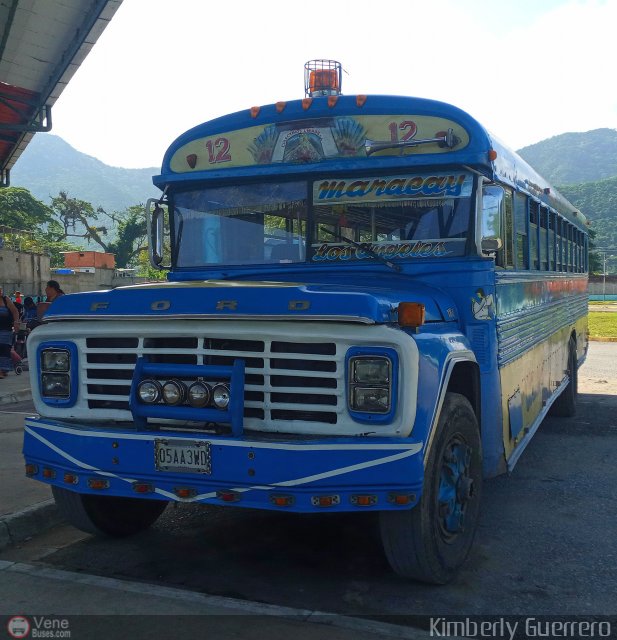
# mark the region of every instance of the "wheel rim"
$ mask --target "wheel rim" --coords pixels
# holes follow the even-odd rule
[[[466,508],[474,493],[474,481],[470,471],[472,455],[472,448],[465,443],[460,437],[454,437],[448,443],[444,450],[441,467],[438,497],[438,520],[443,537],[447,540],[455,537],[464,531]]]

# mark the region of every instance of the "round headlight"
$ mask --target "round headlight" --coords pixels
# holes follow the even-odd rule
[[[212,400],[215,406],[220,409],[226,409],[229,404],[230,398],[230,391],[229,387],[225,384],[217,384],[212,391]]]
[[[188,392],[188,401],[191,406],[199,408],[205,406],[209,403],[211,395],[211,389],[205,382],[197,381],[190,385]]]
[[[141,402],[147,404],[153,404],[159,401],[161,397],[161,386],[159,381],[147,379],[138,384],[137,394]]]
[[[177,380],[170,380],[163,385],[162,390],[162,396],[165,403],[171,405],[177,405],[181,403],[185,400],[187,391],[185,384]]]

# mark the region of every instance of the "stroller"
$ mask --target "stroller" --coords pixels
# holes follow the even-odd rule
[[[22,322],[21,321],[19,331],[15,334],[13,346],[11,350],[11,358],[16,375],[20,375],[25,370],[29,370],[27,356],[26,342],[29,332],[26,323]]]

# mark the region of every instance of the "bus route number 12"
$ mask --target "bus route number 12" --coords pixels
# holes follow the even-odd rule
[[[395,122],[391,122],[388,126],[392,142],[404,142],[409,140],[414,137],[417,132],[417,127],[416,123],[410,120],[406,120],[399,123]],[[399,140],[399,131],[403,133]]]
[[[232,160],[230,152],[230,143],[228,139],[224,137],[219,137],[213,141],[209,139],[206,143],[206,146],[208,154],[208,162],[211,164],[227,162]]]

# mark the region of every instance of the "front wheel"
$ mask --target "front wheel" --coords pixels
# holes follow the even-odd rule
[[[157,520],[164,510],[168,503],[164,501],[84,494],[79,494],[53,485],[52,490],[56,504],[61,515],[73,526],[85,532],[97,535],[104,535],[114,537],[123,537],[135,534],[148,528]]]
[[[460,394],[446,393],[435,437],[426,462],[423,493],[419,504],[411,510],[380,512],[380,528],[383,547],[392,569],[399,575],[432,584],[445,584],[453,578],[468,556],[478,525],[482,485],[482,462],[481,441],[477,420],[469,401]]]

